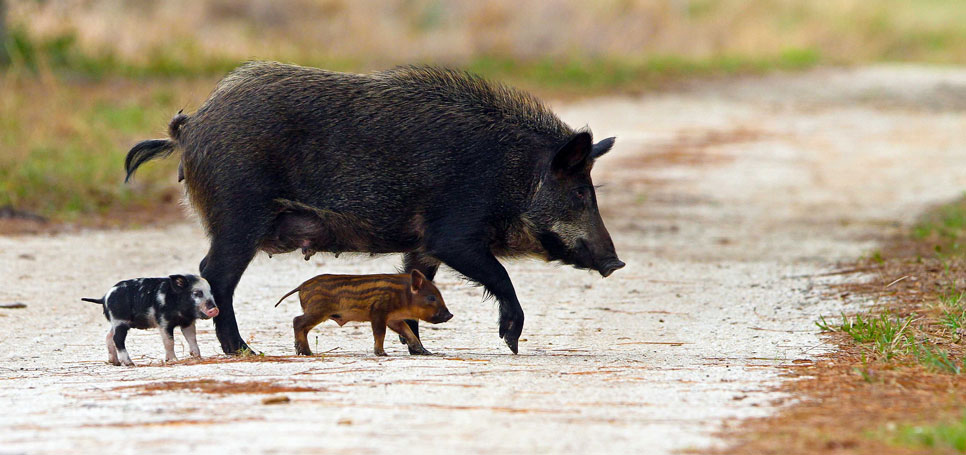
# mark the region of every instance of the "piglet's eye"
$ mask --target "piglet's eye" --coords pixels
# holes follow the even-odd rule
[[[203,293],[201,291],[197,290],[193,292],[193,296],[196,297],[202,297],[203,295]]]
[[[433,295],[429,296],[425,299],[429,302],[435,302],[436,300],[435,296],[431,296]]]

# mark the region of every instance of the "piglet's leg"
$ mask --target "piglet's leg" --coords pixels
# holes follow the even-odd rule
[[[174,343],[173,334],[174,326],[162,324],[159,327],[165,350],[165,362],[171,362],[177,360],[174,350]]]
[[[117,349],[115,345],[113,340],[114,334],[114,330],[112,329],[107,333],[106,340],[106,344],[109,355],[109,362],[114,365],[121,365],[118,359],[117,353]]]
[[[384,350],[384,340],[386,332],[386,321],[384,316],[378,316],[374,315],[371,319],[371,323],[374,339],[374,352],[376,356],[385,356],[387,355]]]
[[[181,331],[185,339],[189,346],[190,355],[194,357],[200,357],[200,350],[197,343],[196,336],[196,326],[194,321],[188,326],[181,327]]]
[[[432,355],[429,351],[424,348],[419,339],[411,329],[405,320],[397,320],[388,323],[388,327],[400,335],[401,338],[405,339],[410,352],[413,355]]]
[[[116,324],[112,330],[113,332],[113,336],[112,340],[116,348],[116,350],[120,364],[128,366],[134,366],[134,364],[130,358],[125,345],[126,336],[130,327],[124,324]]]

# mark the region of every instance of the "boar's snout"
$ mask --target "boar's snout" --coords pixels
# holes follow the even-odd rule
[[[624,267],[626,264],[622,261],[614,257],[613,259],[606,261],[598,270],[601,275],[605,278],[609,276],[615,271]]]

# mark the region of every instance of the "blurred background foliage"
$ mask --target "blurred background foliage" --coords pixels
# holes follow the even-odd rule
[[[140,139],[162,136],[170,116],[182,108],[189,112],[198,107],[219,77],[244,60],[269,59],[346,71],[371,71],[400,64],[425,63],[459,67],[535,91],[545,97],[572,97],[614,92],[633,94],[685,78],[803,69],[819,65],[846,65],[888,61],[962,65],[966,59],[966,3],[961,0],[650,0],[445,1],[441,0],[165,0],[0,0],[7,8],[0,44],[0,207],[9,205],[61,220],[80,220],[177,199],[176,159],[145,167],[134,185],[121,185],[123,156]]]

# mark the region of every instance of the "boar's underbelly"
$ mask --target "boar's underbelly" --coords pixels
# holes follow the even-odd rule
[[[334,253],[351,252],[387,253],[407,251],[416,248],[419,236],[405,230],[394,229],[387,232],[376,229],[367,221],[359,217],[310,206],[294,201],[279,199],[275,201],[279,208],[271,234],[262,240],[260,249],[270,254],[281,254],[301,249],[307,258],[316,252],[330,252]]]

